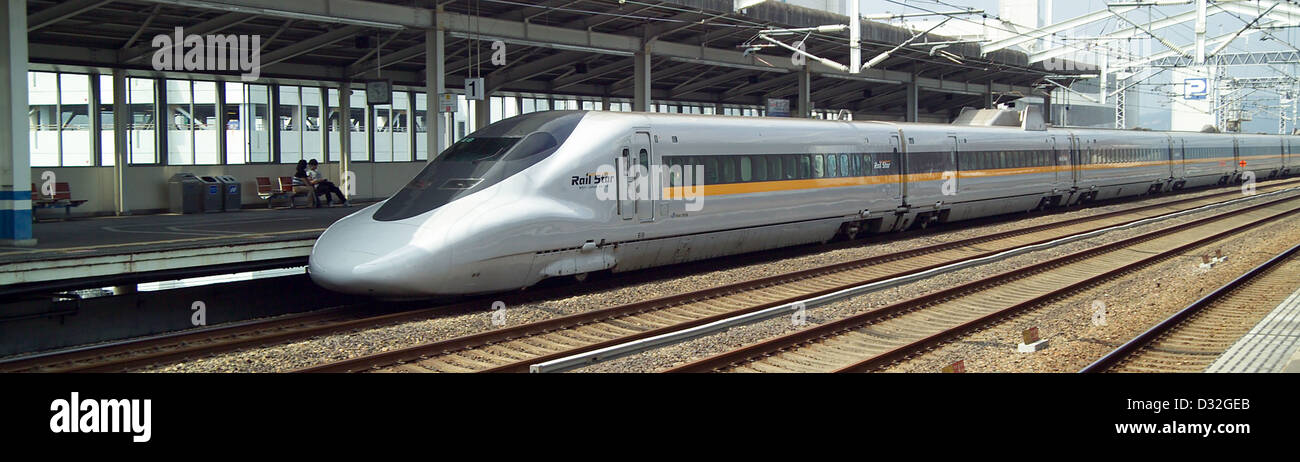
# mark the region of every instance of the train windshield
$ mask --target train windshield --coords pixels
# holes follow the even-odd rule
[[[568,137],[584,115],[586,111],[547,111],[527,114],[506,119],[479,130],[457,142],[441,153],[403,188],[375,212],[374,219],[381,221],[391,221],[409,218],[435,209],[455,200],[491,186],[539,162],[555,152]]]

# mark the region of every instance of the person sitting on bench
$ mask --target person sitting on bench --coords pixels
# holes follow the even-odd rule
[[[340,203],[346,207],[350,207],[350,203],[343,195],[341,190],[334,184],[325,178],[324,174],[318,170],[318,163],[316,159],[311,159],[308,163],[308,169],[307,174],[309,178],[309,182],[314,186],[317,195],[325,195],[327,204],[332,206],[333,202],[330,197],[331,193],[337,196]],[[319,199],[316,204],[319,208]]]
[[[314,207],[320,206],[315,190],[312,186],[309,175],[307,171],[307,161],[299,160],[297,164],[295,173],[292,179],[293,189],[294,195],[303,194],[309,196]]]

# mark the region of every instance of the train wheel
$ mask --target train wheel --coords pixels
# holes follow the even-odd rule
[[[586,282],[588,278],[590,274],[591,273],[579,273],[574,275],[573,274],[573,278],[576,282],[581,283]]]

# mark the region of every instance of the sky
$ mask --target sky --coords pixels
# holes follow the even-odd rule
[[[992,16],[998,13],[998,0],[859,0],[862,14],[885,13],[913,13],[929,11],[954,11],[966,8],[982,9]],[[1157,95],[1159,91],[1180,91],[1181,87],[1169,86],[1170,80],[1167,72],[1147,82],[1166,85],[1162,87],[1143,85],[1138,89],[1137,123],[1146,128],[1168,128],[1168,98]],[[1293,50],[1300,39],[1300,33],[1292,28],[1269,31],[1280,40],[1260,40],[1266,34],[1258,33],[1235,41],[1223,53],[1251,51]],[[1105,2],[1101,0],[1056,0],[1052,5],[1054,23],[1104,8]],[[1211,16],[1207,23],[1207,37],[1234,33],[1254,17],[1239,18],[1227,13]],[[1228,74],[1238,77],[1271,76],[1280,75],[1282,71],[1295,76],[1296,65],[1276,65],[1272,68],[1263,66],[1231,67]],[[1155,19],[1188,11],[1193,5],[1182,5],[1141,9],[1126,16],[1140,23],[1145,18]],[[1166,39],[1180,46],[1194,42],[1193,22],[1189,22],[1157,31]],[[1253,121],[1245,123],[1244,131],[1276,133],[1278,122],[1276,116],[1256,110]],[[1093,36],[1131,26],[1118,18],[1111,18],[1078,30],[1077,34]],[[1257,100],[1266,105],[1278,105],[1278,96],[1267,92],[1257,92],[1249,100]],[[1149,49],[1159,53],[1168,49],[1158,42],[1151,41]],[[1133,94],[1130,93],[1129,117],[1134,113]]]

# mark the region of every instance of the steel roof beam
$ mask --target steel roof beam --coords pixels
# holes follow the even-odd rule
[[[225,29],[254,19],[256,15],[232,12],[224,14],[191,26],[184,26],[183,29],[186,35],[198,35],[213,34]],[[122,50],[120,54],[120,61],[124,63],[131,63],[152,56],[158,49],[150,44],[131,48],[127,50]]]
[[[581,52],[567,51],[548,56],[532,61],[503,68],[488,74],[485,87],[489,90],[495,90],[515,82],[528,79],[563,67],[569,66],[583,55]]]
[[[747,76],[754,71],[744,70],[736,70],[728,72],[709,78],[698,81],[677,86],[670,91],[670,97],[674,98],[713,86]]]
[[[262,66],[272,65],[313,51],[354,36],[365,29],[360,26],[351,25],[342,27],[304,41],[297,42],[287,46],[262,55]]]
[[[28,32],[34,31],[68,18],[72,17],[111,2],[111,0],[77,0],[73,1],[65,1],[46,8],[35,13],[29,14],[27,17]]]
[[[584,82],[591,79],[597,78],[632,67],[633,63],[624,59],[620,59],[616,61],[590,70],[585,74],[576,74],[554,80],[552,83],[556,90]]]
[[[377,57],[354,65],[348,66],[346,74],[354,77],[362,75],[381,66],[386,67],[411,59],[425,55],[426,44],[419,44],[385,54],[381,54]]]
[[[1019,35],[982,45],[981,50],[982,55],[1025,43],[1034,41],[1049,35],[1066,31],[1104,19],[1110,18],[1113,12],[1122,14],[1133,10],[1138,7],[1122,7],[1089,13],[1045,27],[1026,31]]]

